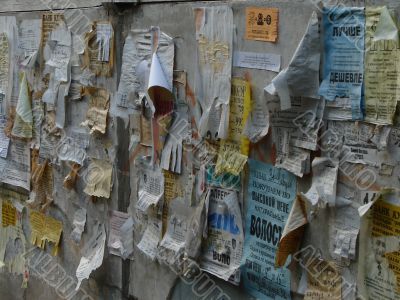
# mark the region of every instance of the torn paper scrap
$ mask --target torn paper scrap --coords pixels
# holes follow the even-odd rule
[[[376,24],[376,28],[374,33],[373,36],[373,40],[374,42],[381,41],[386,41],[390,40],[392,41],[398,46],[399,39],[398,34],[398,29],[396,24],[387,7],[383,6],[382,8],[378,8],[381,10],[379,20]],[[369,10],[372,7],[368,7]],[[367,18],[368,18],[368,14],[366,13],[367,14]]]
[[[280,72],[265,89],[269,93],[273,95],[277,94],[280,99],[281,110],[285,110],[291,108],[291,101],[290,96],[299,96],[317,99],[321,98],[320,97],[318,92],[319,88],[319,76],[320,54],[320,41],[319,26],[317,14],[313,12],[308,23],[307,29],[294,54],[287,68]]]
[[[21,81],[20,85],[20,89],[18,99],[18,103],[16,109],[16,114],[12,131],[12,135],[16,137],[23,138],[32,138],[33,120],[31,101],[31,94],[29,90],[28,84],[25,71],[23,72]]]
[[[153,161],[158,162],[162,153],[161,152],[164,146],[168,134],[168,130],[171,124],[173,108],[174,106],[174,96],[172,92],[172,86],[168,79],[173,76],[166,75],[159,60],[157,53],[155,52],[152,57],[152,61],[150,69],[147,92],[149,96],[149,103],[152,108],[154,116],[152,121],[153,151]]]
[[[98,197],[110,198],[111,189],[112,181],[112,173],[113,165],[109,161],[98,159],[92,158],[89,166],[87,171],[85,175],[85,179],[86,185],[84,191],[87,195]]]
[[[223,173],[227,173],[231,174],[235,176],[239,176],[247,161],[247,156],[240,153],[240,145],[231,142],[221,141],[216,164],[215,171],[215,175],[220,175]]]
[[[308,201],[313,205],[317,205],[319,201],[326,205],[335,206],[336,193],[337,179],[339,167],[339,161],[337,160],[326,157],[315,157],[312,163],[312,184],[309,190],[305,193],[301,193],[302,197]]]
[[[241,271],[243,272],[242,280],[245,288],[251,295],[260,299],[265,298],[277,298],[290,299],[290,283],[291,279],[290,270],[286,267],[274,269],[275,259],[279,242],[282,236],[283,230],[289,216],[293,202],[296,197],[296,177],[292,174],[284,170],[276,168],[272,165],[249,159],[249,178],[247,196],[247,208],[245,224],[245,240]],[[262,280],[266,283],[262,287],[256,283]],[[276,281],[278,277],[280,281]]]
[[[187,139],[187,138],[190,133],[190,125],[188,121],[188,117],[187,106],[183,108],[178,108],[173,114],[173,119],[172,124],[168,130],[168,135],[162,151],[161,158],[160,167],[165,170],[169,170],[176,173],[180,174],[182,170],[182,163],[183,141]]]
[[[393,119],[395,114],[397,102],[400,96],[399,76],[400,68],[399,62],[400,58],[398,35],[398,29],[386,7],[373,7],[367,6],[366,11],[365,62],[365,121],[376,124],[393,124]]]
[[[28,191],[30,191],[30,171],[31,167],[30,154],[30,150],[29,143],[23,140],[13,139],[10,144],[9,153],[6,159],[0,157],[0,173],[1,171],[0,180],[1,182],[16,186],[23,188]]]
[[[15,226],[16,226],[17,222],[17,211],[16,209],[10,201],[4,200],[2,202],[2,206],[1,210],[2,214],[2,227]]]
[[[243,252],[244,236],[242,220],[242,216],[239,204],[238,195],[236,191],[228,190],[220,188],[210,188],[208,191],[209,203],[208,214],[207,237],[203,244],[203,248],[202,255],[200,259],[200,265],[201,269],[214,275],[224,280],[232,283],[238,285],[240,281],[240,265]]]
[[[86,209],[84,208],[79,208],[79,209],[75,211],[73,221],[73,229],[70,235],[70,237],[75,243],[79,244],[81,240],[82,234],[83,233],[86,221]]]
[[[11,64],[11,59],[10,46],[7,35],[4,31],[0,35],[0,100],[1,98],[0,107],[0,113],[5,115],[6,109],[6,104],[11,96],[11,92],[13,88],[13,84],[12,79],[14,79],[14,75],[11,75],[9,70],[14,68]]]
[[[281,111],[278,97],[268,97],[267,101],[272,129],[272,133],[273,139],[279,147],[277,150],[278,156],[285,151],[281,148],[286,144],[280,144],[280,142],[287,133],[289,139],[284,141],[289,143],[289,148],[287,149],[290,153],[290,147],[294,146],[305,149],[316,151],[318,148],[318,143],[320,139],[319,133],[320,129],[323,124],[322,120],[324,111],[325,103],[324,99],[315,102],[315,99],[302,97],[291,97],[291,108],[286,110]]]
[[[148,208],[152,205],[157,205],[163,195],[164,189],[164,177],[162,171],[158,169],[153,170],[150,168],[143,170],[140,175],[138,199],[135,207],[143,212],[146,212]]]
[[[34,67],[37,60],[39,56],[40,43],[41,39],[41,33],[42,19],[23,19],[19,25],[19,35],[18,48],[21,53],[20,64],[24,67],[30,68]]]
[[[233,29],[233,13],[231,7],[227,6],[214,6],[198,8],[194,8],[197,46],[197,66],[195,92],[202,109],[202,115],[199,122],[199,133],[204,137],[214,140],[219,138],[226,139],[228,134],[229,116],[229,105],[231,86],[232,49]]]
[[[249,145],[250,143],[248,139],[243,133],[243,131],[251,110],[252,101],[251,100],[251,87],[249,81],[238,78],[232,78],[231,94],[230,103],[229,126],[229,131],[227,140],[236,144],[240,145],[240,153],[244,155],[248,155],[249,151]]]
[[[58,252],[58,248],[60,241],[61,235],[63,228],[62,222],[55,219],[49,216],[47,216],[35,210],[31,210],[30,213],[31,239],[31,243],[42,249],[46,248],[45,247],[46,241],[54,244],[52,253],[55,257]]]
[[[311,258],[311,262],[307,263],[308,275],[308,286],[304,296],[305,300],[329,299],[336,300],[342,300],[342,275],[339,271],[339,267],[333,262],[324,260],[315,256],[314,258]]]
[[[84,95],[89,97],[89,106],[88,110],[86,114],[86,120],[80,126],[86,126],[90,129],[90,133],[98,132],[103,134],[106,132],[108,111],[110,107],[110,95],[107,90],[102,88],[98,88],[86,87],[84,90]]]
[[[138,249],[144,254],[152,260],[155,260],[157,252],[157,248],[159,243],[161,239],[161,230],[151,223],[149,223],[143,235],[141,240],[137,246]]]
[[[43,51],[48,39],[50,34],[60,23],[64,22],[64,17],[62,13],[45,12],[42,14],[41,37],[41,48],[42,50],[41,57],[43,57]]]
[[[336,7],[333,10],[326,7],[323,12],[324,40],[324,63],[323,80],[320,86],[319,94],[329,101],[333,101],[337,98],[341,99],[348,98],[351,106],[351,115],[353,120],[358,120],[363,118],[362,107],[362,95],[364,76],[364,41],[365,19],[364,8],[360,7]],[[346,52],[346,56],[342,55]]]
[[[282,237],[280,239],[275,261],[275,267],[283,267],[286,263],[288,256],[293,254],[297,251],[301,244],[305,228],[305,226],[308,222],[306,209],[304,201],[299,197],[297,196],[293,204],[289,215],[282,233]]]
[[[243,51],[235,51],[233,54],[233,66],[237,67],[246,68],[265,70],[276,72],[280,72],[281,60],[281,55],[278,54],[266,53],[247,52]]]
[[[114,31],[111,23],[107,21],[103,21],[101,22],[95,22],[92,27],[92,30],[86,34],[85,39],[85,51],[83,57],[83,67],[88,69],[94,74],[98,76],[103,76],[110,77],[112,74],[114,63],[115,48],[114,43]]]
[[[267,41],[272,42],[276,42],[278,38],[278,15],[279,11],[278,8],[252,7],[246,7],[246,33],[245,38],[248,40]]]
[[[88,279],[92,271],[97,269],[102,265],[105,247],[106,235],[105,229],[103,224],[97,224],[94,229],[93,234],[91,238],[88,242],[83,251],[83,255],[80,260],[79,264],[76,271],[76,275],[78,282],[75,290],[78,290],[81,284],[83,279]]]
[[[164,236],[167,228],[169,212],[169,208],[172,201],[179,197],[184,197],[184,187],[182,182],[182,178],[177,174],[168,171],[164,171],[164,194],[162,214],[162,235]]]
[[[269,130],[270,123],[270,119],[269,112],[267,106],[263,103],[256,102],[253,106],[248,118],[243,129],[243,134],[248,137],[248,138],[252,143],[256,143],[261,140],[265,136],[266,136]]]
[[[110,230],[108,238],[108,247],[111,254],[119,256],[123,258],[123,259],[132,258],[131,256],[133,252],[133,241],[134,227],[133,218],[129,214],[117,211],[111,211],[109,220],[110,224]]]
[[[60,22],[60,23],[49,35],[47,44],[44,47],[44,57],[46,62],[46,66],[50,68],[53,78],[55,82],[68,82],[70,74],[70,62],[72,47],[72,40],[71,33],[64,22]],[[48,87],[54,89],[54,88],[55,87]]]
[[[388,188],[383,188],[378,192],[374,193],[371,199],[368,203],[366,203],[358,208],[359,216],[362,217],[366,214],[369,210],[381,197],[386,197],[384,196],[392,194],[396,191],[394,189]]]

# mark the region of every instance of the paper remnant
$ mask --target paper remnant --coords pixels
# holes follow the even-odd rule
[[[2,214],[2,227],[12,226],[16,226],[17,220],[17,211],[15,207],[13,206],[11,202],[3,200],[2,203],[2,210],[1,208]]]
[[[241,51],[235,51],[233,55],[233,66],[238,67],[256,69],[273,71],[274,72],[279,72],[281,64],[281,55],[278,54],[266,53],[247,52]]]
[[[160,229],[156,226],[154,224],[150,223],[147,227],[143,235],[141,240],[137,246],[139,250],[152,260],[155,260],[157,253],[157,248],[159,243],[161,239],[161,234]]]
[[[111,211],[109,220],[110,224],[110,231],[108,239],[108,247],[111,254],[120,256],[124,259],[131,258],[134,248],[133,241],[134,227],[133,218],[129,214],[117,211]]]
[[[79,208],[79,209],[75,211],[73,221],[73,229],[70,236],[73,241],[78,244],[79,244],[81,240],[82,234],[83,233],[86,221],[86,209],[84,208]]]
[[[218,188],[210,188],[208,191],[209,202],[208,215],[208,229],[207,238],[203,244],[203,250],[200,265],[202,269],[226,281],[229,281],[237,285],[240,280],[240,264],[242,259],[244,238],[243,227],[237,192]]]
[[[2,158],[6,158],[8,153],[8,150],[10,142],[10,138],[6,136],[5,131],[4,133],[7,123],[7,119],[5,115],[1,115],[0,113],[0,157]]]
[[[273,95],[277,94],[280,99],[281,110],[291,109],[291,101],[290,96],[307,97],[319,100],[320,97],[318,93],[319,87],[320,44],[319,26],[317,14],[314,11],[308,23],[306,31],[295,52],[287,68],[286,68],[279,73],[265,89],[269,93]]]
[[[272,42],[276,42],[278,38],[278,15],[279,11],[278,8],[251,7],[250,7],[246,8],[246,39],[250,40],[267,41]]]
[[[304,298],[306,300],[331,299],[334,300],[338,300],[342,299],[342,276],[339,271],[335,263],[318,258],[313,258],[310,264],[307,265],[307,267],[318,275],[309,274],[308,279],[308,287],[305,293]],[[311,273],[312,271],[308,272]]]
[[[39,56],[40,43],[41,39],[41,19],[23,19],[19,25],[19,40],[18,47],[21,54],[21,65],[24,67],[33,68]]]
[[[90,133],[98,132],[103,134],[106,132],[108,111],[110,107],[110,95],[108,91],[104,89],[100,88],[96,88],[86,87],[84,91],[89,98],[89,107],[86,116],[86,120],[80,125],[86,126],[90,129]]]
[[[31,101],[30,93],[26,76],[25,72],[23,72],[20,88],[17,107],[16,108],[16,114],[12,131],[12,135],[16,137],[23,138],[32,138],[33,123],[33,119]]]
[[[149,168],[143,170],[141,174],[139,185],[139,189],[138,200],[136,204],[136,208],[144,212],[146,212],[148,208],[152,205],[157,205],[163,195],[164,191],[164,177],[162,171],[158,169],[153,170]]]
[[[399,264],[400,253],[399,250],[399,225],[397,219],[400,213],[399,200],[399,190],[388,191],[380,194],[378,198],[373,202],[371,207],[362,218],[361,223],[359,244],[357,285],[360,296],[373,298],[378,300],[382,299],[398,299],[400,295],[399,277],[400,279]]]
[[[13,139],[10,144],[9,153],[6,159],[0,157],[0,172],[2,172],[0,179],[1,182],[16,186],[23,188],[28,191],[30,191],[30,164],[31,166],[30,157],[30,148],[28,142],[23,140]]]
[[[54,244],[52,253],[55,257],[58,252],[58,248],[60,241],[61,235],[63,228],[62,222],[55,219],[49,216],[47,216],[35,210],[31,210],[30,213],[31,237],[31,243],[42,249],[46,248],[45,247],[46,241]]]
[[[231,8],[227,6],[211,6],[209,7],[195,8],[195,18],[197,49],[197,63],[198,73],[196,73],[196,95],[202,109],[202,115],[199,122],[199,133],[204,137],[214,140],[220,138],[224,139],[227,138],[229,121],[229,104],[231,88],[232,43],[233,33],[233,13]]]
[[[103,224],[98,224],[95,228],[92,236],[88,243],[83,251],[83,255],[78,266],[76,271],[76,275],[78,282],[75,290],[78,290],[81,284],[83,279],[88,279],[92,271],[95,270],[102,265],[105,247],[106,235],[105,229]]]
[[[105,76],[109,77],[111,76],[114,64],[115,47],[114,44],[114,31],[111,22],[95,22],[93,26],[92,30],[86,34],[85,39],[86,44],[85,47],[83,67],[87,68],[96,75],[101,76]]]
[[[274,298],[290,299],[290,271],[286,267],[274,269],[275,262],[278,246],[282,236],[285,225],[290,213],[293,202],[296,196],[296,177],[285,170],[279,169],[272,166],[255,160],[249,159],[249,168],[250,170],[248,188],[248,198],[245,226],[245,239],[242,266],[243,277],[242,277],[245,289],[254,297],[263,298],[267,297]],[[260,286],[258,282],[265,282],[265,285]]]
[[[400,88],[398,84],[400,73],[400,67],[399,63],[400,55],[398,36],[398,29],[386,7],[370,7],[366,7],[365,65],[365,121],[368,122],[382,125],[387,124],[393,124],[393,120],[396,108],[397,102],[400,96]]]
[[[281,239],[280,239],[275,261],[275,267],[282,267],[284,266],[289,255],[293,255],[297,251],[300,246],[303,237],[305,226],[308,222],[306,209],[304,201],[299,197],[297,196],[293,204],[289,215],[287,221],[283,230]]]
[[[361,110],[362,102],[362,95],[364,76],[364,37],[365,19],[364,8],[356,7],[337,7],[333,10],[324,7],[323,19],[323,23],[325,35],[324,40],[325,54],[324,71],[323,80],[321,84],[319,92],[326,100],[331,101],[338,99],[343,102],[346,97],[350,105],[351,114],[352,120],[358,120],[364,118]],[[351,28],[351,31],[343,31],[347,28]],[[345,58],[342,53],[346,53]],[[342,27],[344,23],[346,26]]]
[[[235,176],[239,175],[244,167],[247,161],[247,156],[240,153],[240,145],[233,143],[229,142],[221,141],[215,170],[215,175],[219,175],[223,173],[229,173]]]
[[[85,177],[86,185],[84,191],[87,195],[98,197],[110,198],[111,189],[112,181],[112,173],[113,165],[109,162],[105,160],[98,159],[92,158]]]
[[[336,192],[337,179],[339,166],[339,161],[325,157],[315,157],[312,163],[312,184],[309,190],[305,193],[300,194],[313,205],[317,205],[319,201],[326,205],[335,206]]]

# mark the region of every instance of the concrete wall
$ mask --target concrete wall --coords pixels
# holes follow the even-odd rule
[[[301,38],[311,14],[316,8],[311,0],[288,0],[266,1],[261,0],[235,1],[142,1],[138,4],[108,4],[103,7],[99,1],[71,1],[91,20],[111,19],[116,29],[117,70],[114,77],[103,83],[111,92],[115,92],[119,75],[124,38],[129,30],[159,26],[161,30],[174,38],[175,44],[175,69],[187,71],[189,87],[194,83],[195,49],[195,33],[193,11],[194,6],[228,4],[233,8],[235,29],[234,50],[273,53],[281,54],[283,67],[287,65]],[[87,208],[88,218],[83,237],[83,244],[90,236],[95,219],[105,220],[109,209],[128,211],[129,204],[137,196],[135,171],[129,161],[128,140],[133,125],[126,127],[122,119],[110,118],[108,126],[108,134],[105,139],[93,141],[88,154],[97,157],[106,157],[110,155],[115,160],[113,193],[110,200],[93,203],[82,193],[83,186],[78,186],[77,192],[70,192],[61,187],[66,169],[61,166],[55,169],[55,202],[50,211],[51,215],[63,221],[64,229],[59,255],[50,263],[59,263],[70,276],[74,277],[75,271],[80,259],[80,249],[69,241],[68,237],[72,229],[73,212],[80,206]],[[167,268],[150,261],[136,251],[134,262],[124,261],[117,257],[106,254],[103,265],[91,274],[91,279],[83,281],[83,287],[96,299],[127,299],[132,296],[141,299],[199,299],[192,293],[192,286],[183,283]],[[244,40],[245,24],[245,8],[252,5],[279,7],[279,38],[276,44]],[[20,289],[21,276],[13,276],[3,270],[0,274],[0,299],[60,299],[54,287],[50,287],[40,276],[31,275],[27,289]],[[4,15],[16,15],[19,20],[40,17],[42,10],[48,9],[47,3],[38,0],[24,1],[4,1],[0,2],[0,13]],[[272,72],[249,69],[233,68],[233,76],[250,78],[254,101],[265,102],[264,88],[276,74]],[[327,253],[327,244],[329,210],[321,214],[308,227],[303,244],[311,244]],[[83,121],[88,102],[83,101],[78,104],[68,105],[67,119],[68,124],[77,124]],[[252,147],[252,157],[265,161],[270,161],[270,139],[265,139]],[[252,299],[244,292],[242,287],[235,287],[215,278],[216,283],[233,299]],[[400,12],[400,3],[395,0],[389,1],[367,0],[367,4],[381,5],[386,3]],[[299,181],[299,191],[306,191],[310,183],[310,177],[306,177]],[[299,270],[293,270],[293,291],[295,291],[300,275]],[[65,5],[59,1],[53,1],[49,7],[64,9]],[[348,5],[361,6],[365,5],[364,1],[347,1]],[[350,267],[350,273],[355,274],[356,263]],[[108,148],[108,153],[98,150]]]

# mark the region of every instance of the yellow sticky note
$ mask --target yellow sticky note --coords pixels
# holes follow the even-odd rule
[[[263,41],[276,42],[278,37],[278,8],[251,7],[247,7],[246,10],[246,34],[245,38],[248,40],[254,40]]]

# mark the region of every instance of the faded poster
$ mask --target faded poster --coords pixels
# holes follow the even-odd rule
[[[194,9],[195,18],[197,50],[196,95],[201,105],[202,111],[199,127],[199,131],[202,136],[210,139],[227,138],[228,134],[229,118],[229,104],[231,89],[232,46],[233,30],[233,13],[231,8],[227,6],[212,6]]]
[[[248,188],[248,200],[246,217],[245,238],[245,243],[242,264],[243,279],[244,285],[250,294],[258,298],[279,299],[291,299],[290,290],[290,271],[285,267],[275,269],[275,262],[278,245],[283,233],[284,227],[289,215],[294,200],[296,196],[296,180],[295,176],[286,171],[258,161],[249,159],[249,168],[250,170]]]
[[[398,191],[393,191],[387,190],[377,200],[363,217],[361,221],[358,269],[358,287],[360,295],[368,299],[381,300],[400,299],[400,254],[399,250],[400,234],[400,229],[399,220],[400,216],[399,195]]]
[[[335,101],[336,98],[350,100],[335,108],[339,110],[343,109],[344,105],[350,105],[351,113],[350,119],[358,120],[363,118],[362,105],[362,94],[364,75],[364,33],[365,21],[364,8],[335,6],[333,7],[325,7],[323,14],[324,40],[325,59],[324,64],[323,80],[321,84],[319,92],[327,101]]]
[[[208,193],[209,208],[208,211],[208,233],[207,238],[203,242],[203,250],[200,265],[202,269],[218,277],[238,285],[240,281],[240,265],[242,257],[244,240],[243,229],[241,214],[237,191],[225,190],[221,188],[209,188]]]
[[[366,110],[365,121],[377,124],[392,124],[396,108],[397,102],[400,96],[399,73],[400,61],[400,52],[398,40],[398,32],[397,27],[389,13],[386,7],[366,7],[366,28],[365,45],[366,49],[365,56],[365,108]],[[386,34],[382,39],[376,40],[375,34],[380,22],[386,22],[386,24],[392,24],[392,27],[386,26],[385,30]],[[394,35],[390,36],[391,30],[392,29]]]

